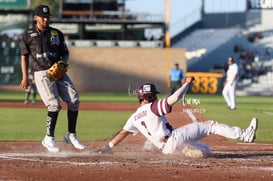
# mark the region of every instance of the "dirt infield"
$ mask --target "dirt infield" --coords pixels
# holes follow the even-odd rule
[[[146,150],[144,148],[145,139],[140,135],[135,136],[131,136],[114,149],[111,154],[99,155],[93,151],[106,144],[106,141],[89,142],[85,142],[87,149],[83,151],[78,151],[62,142],[57,142],[61,149],[60,153],[48,153],[42,146],[40,142],[0,142],[0,180],[100,180],[200,180],[220,181],[227,180],[273,180],[273,144],[255,143],[248,144],[231,141],[218,136],[210,136],[200,141],[210,144],[212,154],[209,158],[201,159],[186,158],[181,154],[169,155],[165,155],[156,149]],[[113,103],[105,104],[85,102],[81,104],[81,110],[134,111],[137,105],[122,103],[124,104]],[[182,112],[180,106],[175,106],[172,114],[167,116],[171,123],[176,127],[191,122],[190,116]],[[18,102],[1,102],[1,106],[8,107],[18,107],[24,105]],[[37,103],[34,107],[43,107],[42,103]],[[202,121],[201,115],[195,115],[198,119]]]

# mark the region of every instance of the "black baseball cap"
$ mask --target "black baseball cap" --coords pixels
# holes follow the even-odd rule
[[[156,86],[153,84],[149,83],[145,83],[141,85],[140,85],[138,89],[140,92],[144,94],[147,93],[160,94],[160,92],[156,90]]]
[[[41,5],[37,6],[34,10],[34,15],[41,17],[50,17],[50,8],[46,5]]]

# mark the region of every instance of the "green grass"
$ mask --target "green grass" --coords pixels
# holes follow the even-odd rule
[[[187,95],[186,98],[198,99],[201,103],[199,105],[195,105],[195,107],[201,109],[205,109],[205,113],[201,115],[208,120],[213,119],[211,120],[216,120],[230,125],[237,126],[244,128],[248,126],[251,119],[254,117],[258,118],[259,122],[259,126],[257,132],[257,137],[256,141],[265,142],[269,142],[273,143],[273,98],[269,97],[251,96],[237,96],[236,103],[237,101],[237,110],[232,111],[228,110],[222,96],[220,95],[197,95],[191,94],[193,95]]]
[[[0,108],[1,116],[0,121],[2,126],[0,128],[0,140],[14,140],[18,141],[27,140],[40,140],[44,137],[45,133],[46,121],[45,122],[47,110],[45,109],[15,108],[17,109],[5,108]],[[80,111],[79,115],[78,120],[77,128],[79,137],[83,140],[103,140],[112,137],[116,132],[120,130],[130,114],[130,112],[119,112],[97,111]],[[59,115],[59,118],[56,127],[55,135],[57,140],[61,140],[67,132],[67,124],[66,111],[62,110]]]
[[[128,93],[101,93],[85,92],[81,93],[80,91],[79,96],[80,94],[80,100],[83,101],[102,102],[137,102],[136,97],[133,95],[128,95]],[[2,91],[4,92],[0,92],[0,101],[3,100],[15,101],[19,100],[23,101],[24,99],[24,91],[20,92],[12,92]],[[37,100],[41,100],[39,96],[37,96]]]
[[[259,127],[257,133],[257,137],[256,141],[263,142],[273,143],[273,98],[269,97],[257,97],[253,96],[237,97],[237,110],[233,111],[229,111],[226,107],[225,103],[221,95],[213,95],[187,94],[186,99],[198,100],[198,105],[192,105],[197,109],[206,111],[201,114],[204,118],[215,120],[231,125],[246,128],[253,116],[259,118]],[[47,109],[15,108],[0,108],[0,120],[1,124],[0,131],[0,140],[36,140],[40,141],[45,134],[45,116],[47,112]],[[110,138],[114,134],[121,129],[126,120],[130,116],[131,112],[92,111],[80,111],[77,128],[79,136],[82,140],[90,141],[95,140],[104,140]],[[80,93],[81,101],[104,102],[124,102],[137,103],[135,96],[129,96],[125,93]],[[61,110],[56,128],[56,139],[61,140],[67,129],[66,111]],[[24,94],[23,92],[0,92],[0,100],[23,100]]]

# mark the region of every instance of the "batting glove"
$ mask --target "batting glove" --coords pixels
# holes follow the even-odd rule
[[[111,149],[108,143],[107,145],[106,145],[102,148],[98,150],[97,151],[98,154],[104,154],[111,153]]]

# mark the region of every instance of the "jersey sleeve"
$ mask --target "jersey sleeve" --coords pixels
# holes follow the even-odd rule
[[[20,45],[21,55],[28,55],[30,52],[26,42],[27,42],[27,34],[25,34],[27,33],[23,34],[22,39],[20,42]]]
[[[69,56],[69,51],[65,41],[63,33],[60,31],[59,30],[60,41],[61,45],[60,43],[61,48],[60,51],[61,51],[62,59],[63,60],[66,62],[68,62]]]
[[[134,126],[133,121],[134,113],[127,121],[123,128],[125,130],[133,134],[134,135],[135,135],[139,132],[138,129]]]
[[[172,108],[167,102],[167,98],[163,98],[165,99],[161,99],[156,101],[152,103],[151,108],[152,112],[158,116],[162,116],[166,114],[171,112]]]

